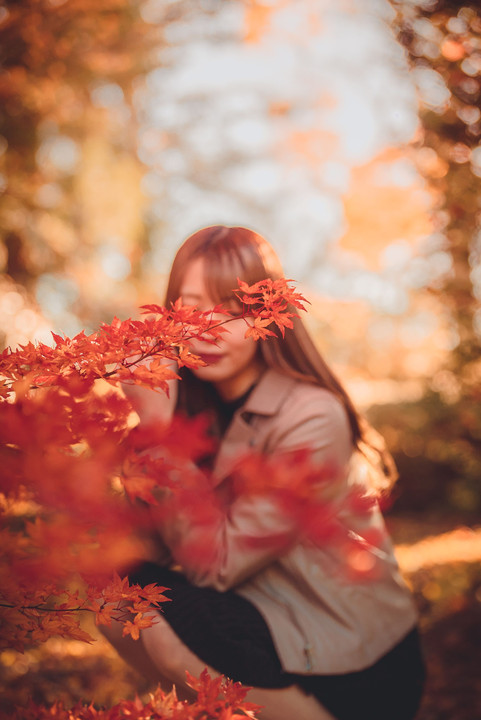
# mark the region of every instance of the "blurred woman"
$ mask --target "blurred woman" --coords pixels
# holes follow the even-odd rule
[[[144,417],[167,412],[192,417],[208,411],[217,444],[216,452],[202,463],[214,476],[214,495],[222,500],[224,510],[209,530],[209,563],[190,563],[184,546],[202,539],[202,528],[184,522],[160,525],[159,531],[168,554],[163,565],[145,564],[131,574],[131,581],[143,584],[155,582],[171,588],[172,602],[164,604],[156,625],[141,631],[141,644],[121,637],[121,630],[115,626],[105,632],[122,655],[152,678],[186,692],[185,669],[197,676],[206,665],[212,673],[220,673],[253,687],[247,698],[264,706],[259,717],[267,720],[336,718],[340,720],[410,720],[417,712],[423,684],[423,670],[413,601],[401,577],[376,499],[365,510],[345,501],[353,485],[372,496],[385,490],[395,478],[394,466],[380,439],[359,416],[344,388],[322,358],[298,317],[284,335],[257,341],[245,336],[248,320],[233,292],[239,278],[250,285],[267,278],[282,278],[282,270],[271,246],[260,236],[247,228],[215,226],[197,231],[184,242],[172,264],[165,305],[181,300],[206,312],[222,302],[233,314],[216,345],[200,338],[191,348],[206,364],[193,370],[181,368],[181,380],[172,390],[166,409],[156,393],[146,393]],[[320,473],[327,464],[338,469],[329,495],[346,538],[359,544],[364,562],[374,569],[368,580],[347,573],[346,543],[329,541],[313,542],[272,493],[236,494],[231,486],[237,463],[252,451],[284,460],[292,469],[293,452],[307,449]]]

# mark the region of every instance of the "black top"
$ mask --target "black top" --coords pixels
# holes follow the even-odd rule
[[[196,464],[203,469],[208,470],[212,468],[220,443],[230,424],[236,411],[244,404],[257,383],[253,383],[248,390],[239,397],[230,401],[224,401],[216,390],[215,386],[210,383],[199,381],[188,368],[184,367],[178,372],[181,378],[176,408],[176,412],[192,418],[202,414],[208,415],[209,423],[208,435],[216,440],[215,446],[212,452],[197,460]]]
[[[216,410],[221,431],[221,437],[223,437],[228,428],[237,409],[239,409],[246,401],[255,386],[256,382],[248,388],[249,389],[238,398],[230,401],[226,401],[219,397],[218,404]]]

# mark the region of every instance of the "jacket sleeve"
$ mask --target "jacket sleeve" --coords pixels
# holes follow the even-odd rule
[[[192,513],[182,511],[162,526],[162,534],[174,557],[191,581],[200,586],[209,586],[223,591],[238,585],[286,552],[302,538],[303,530],[295,513],[289,512],[276,493],[241,494],[226,508],[212,502],[208,512]],[[275,423],[266,448],[267,454],[288,457],[294,450],[307,449],[312,452],[312,461],[321,468],[327,463],[339,466],[347,462],[351,454],[350,433],[346,415],[342,405],[329,393],[320,396],[316,388],[307,387],[308,392],[286,408]],[[334,497],[338,482],[333,480]]]
[[[193,513],[181,513],[171,522],[164,523],[161,531],[164,541],[169,547],[175,560],[189,579],[198,586],[208,586],[223,591],[236,586],[268,564],[294,544],[298,536],[298,529],[293,519],[285,514],[275,500],[267,496],[253,496],[237,498],[228,511],[218,508],[210,514],[209,522],[198,520]]]

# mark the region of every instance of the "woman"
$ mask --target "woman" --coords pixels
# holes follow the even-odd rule
[[[170,395],[170,411],[194,416],[208,409],[219,444],[211,463],[218,496],[233,498],[213,532],[209,563],[192,564],[180,549],[187,536],[192,548],[203,528],[160,526],[160,533],[174,563],[181,561],[182,572],[150,564],[137,568],[130,581],[146,584],[154,581],[173,590],[156,625],[141,632],[141,644],[122,638],[116,626],[106,632],[109,638],[130,662],[157,681],[187,692],[185,670],[197,676],[204,667],[254,687],[247,698],[264,706],[260,718],[282,720],[296,715],[303,720],[334,718],[341,720],[408,720],[416,714],[423,683],[423,668],[416,629],[416,614],[410,594],[402,582],[376,501],[363,512],[341,502],[352,483],[362,486],[367,494],[386,488],[395,473],[388,455],[361,420],[347,394],[320,355],[298,318],[283,337],[270,337],[259,342],[245,337],[246,318],[238,317],[225,324],[226,331],[215,345],[199,339],[191,347],[207,364],[192,371],[182,368],[182,380]],[[240,458],[253,450],[270,456],[292,458],[292,451],[307,449],[320,467],[333,463],[340,473],[332,487],[339,497],[338,520],[350,538],[355,538],[376,567],[370,579],[362,582],[343,571],[346,565],[346,544],[310,542],[271,498],[261,495],[235,497],[230,492],[232,474]],[[232,292],[239,278],[249,284],[283,275],[274,251],[262,237],[245,228],[214,226],[199,231],[187,239],[174,259],[166,295],[166,306],[178,299],[206,311],[223,302],[232,312],[241,309]],[[140,418],[162,414],[157,395],[148,392]]]

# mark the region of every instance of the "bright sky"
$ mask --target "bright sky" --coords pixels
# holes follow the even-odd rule
[[[388,28],[392,10],[386,0],[299,0],[289,2],[270,0],[253,3],[253,10],[247,11],[247,4],[233,0],[220,5],[205,1],[183,19],[168,27],[165,35],[170,45],[160,57],[161,67],[151,72],[144,92],[138,98],[142,110],[143,125],[139,143],[139,156],[150,168],[143,185],[152,198],[152,214],[159,222],[153,233],[154,251],[147,261],[156,272],[164,272],[182,239],[202,225],[220,223],[249,225],[268,237],[278,250],[288,276],[310,284],[317,292],[344,297],[362,297],[395,313],[404,311],[403,288],[393,288],[393,277],[384,278],[335,244],[348,230],[343,196],[349,193],[355,168],[368,164],[388,147],[401,147],[412,139],[418,123],[415,89],[401,49]],[[391,162],[378,185],[410,186],[418,180],[415,169],[406,158]],[[413,254],[403,236],[395,237],[399,254]],[[146,11],[154,19],[155,2],[148,3]],[[217,8],[214,13],[205,12],[211,6]]]

